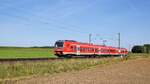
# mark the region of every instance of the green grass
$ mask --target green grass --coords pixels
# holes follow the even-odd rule
[[[49,48],[15,48],[7,47],[9,48],[5,47],[4,48],[0,48],[0,59],[5,58],[33,58],[48,57],[54,57],[53,52],[53,50]]]

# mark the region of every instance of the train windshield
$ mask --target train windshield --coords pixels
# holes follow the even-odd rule
[[[65,42],[56,42],[55,45],[55,47],[63,47],[63,43]]]

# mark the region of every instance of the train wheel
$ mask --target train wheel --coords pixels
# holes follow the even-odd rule
[[[87,56],[90,58],[93,58],[93,56],[91,55]]]
[[[66,55],[66,58],[72,58],[72,55]]]
[[[96,58],[96,55],[92,55],[92,58]]]
[[[64,56],[60,55],[57,55],[58,58],[62,58]]]

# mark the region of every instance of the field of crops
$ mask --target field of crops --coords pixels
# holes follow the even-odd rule
[[[21,48],[7,47],[3,47],[5,48],[0,48],[0,59],[5,58],[36,58],[51,57],[55,57],[53,54],[53,50],[49,48]]]

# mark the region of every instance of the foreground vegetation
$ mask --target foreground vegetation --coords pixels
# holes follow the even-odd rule
[[[100,59],[64,59],[63,61],[47,62],[33,62],[25,63],[21,63],[17,62],[19,63],[9,64],[10,63],[6,64],[1,64],[0,67],[0,80],[1,82],[5,81],[5,82],[11,79],[12,80],[17,80],[31,76],[36,76],[34,75],[38,76],[42,75],[58,73],[63,72],[77,71],[90,68],[90,67],[95,66],[101,64],[108,64],[113,62],[117,62],[120,60],[114,59],[110,61],[110,59],[102,59],[104,60]]]
[[[150,55],[148,54],[129,54],[129,56],[128,58],[123,60],[124,59],[116,58],[109,58],[93,59],[64,59],[63,61],[59,61],[49,62],[50,61],[44,62],[21,62],[10,64],[9,63],[3,64],[0,65],[0,79],[1,83],[5,81],[5,82],[11,79],[12,80],[17,80],[28,77],[34,76],[38,76],[42,75],[58,73],[63,72],[77,71],[90,68],[93,66],[99,65],[103,65],[115,63],[132,59],[149,57]]]
[[[40,58],[47,57],[54,57],[53,52],[54,51],[50,48],[26,48],[12,47],[0,47],[0,59],[5,58],[38,58],[42,57]]]

